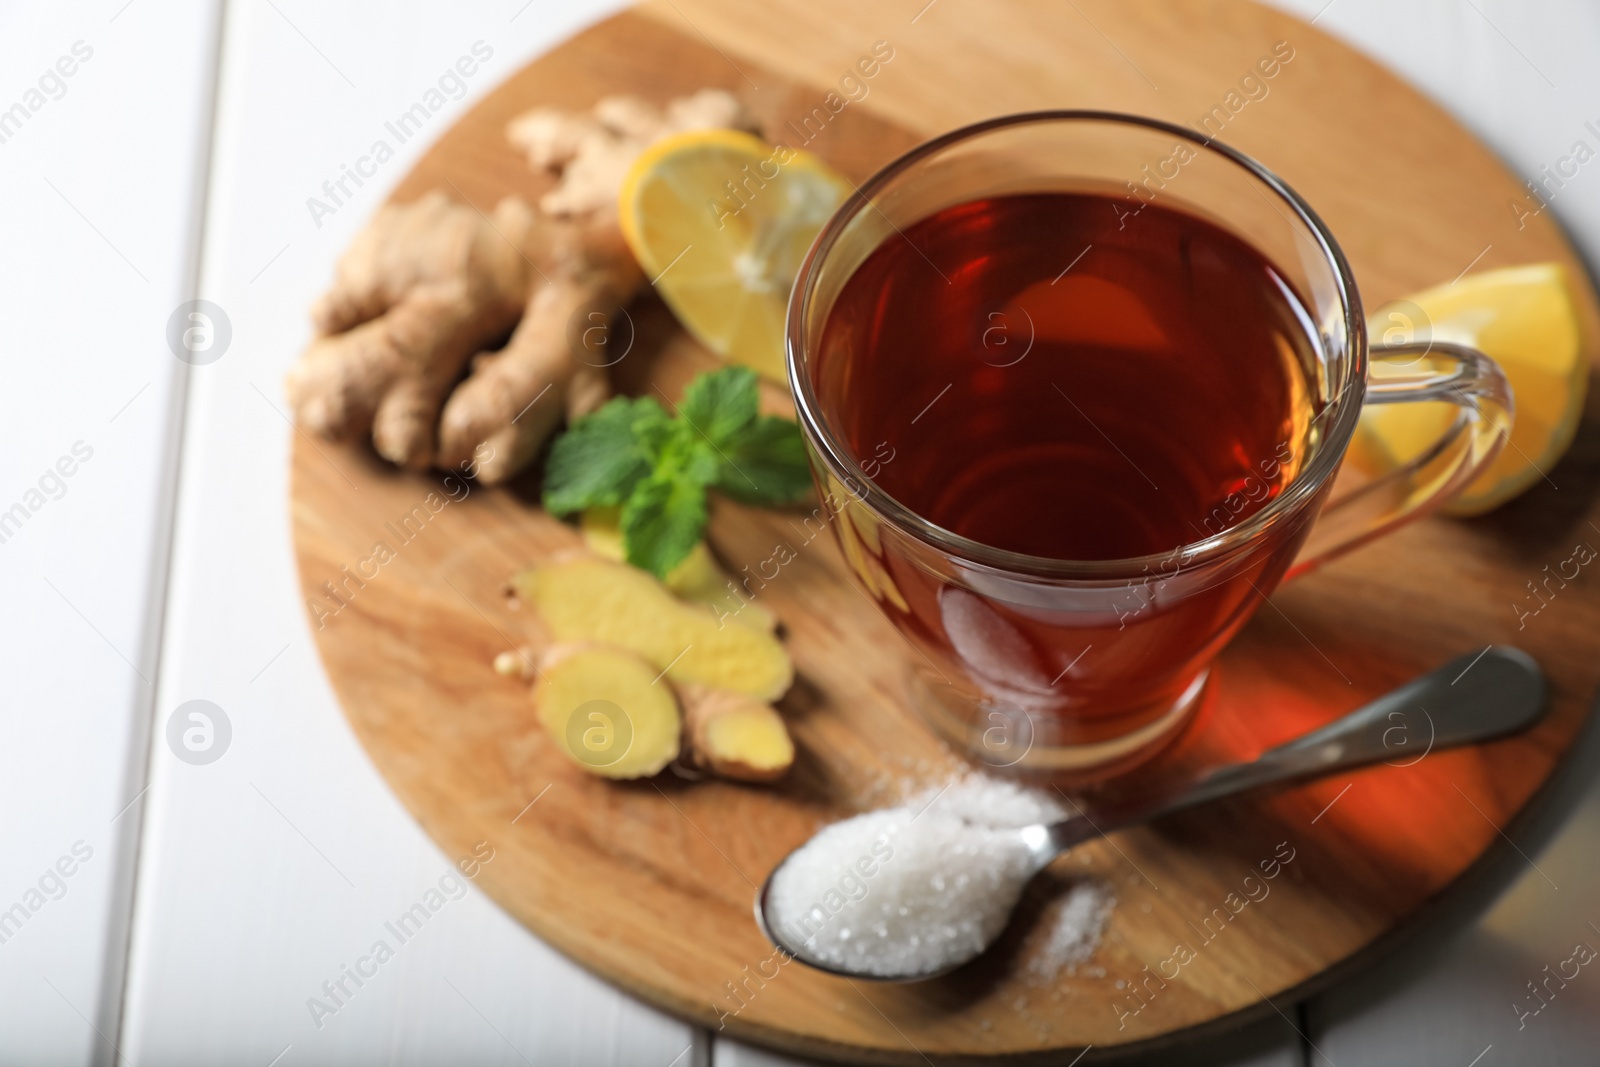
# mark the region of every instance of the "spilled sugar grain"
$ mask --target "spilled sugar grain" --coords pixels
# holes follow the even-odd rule
[[[1076,974],[1078,965],[1090,959],[1098,946],[1102,931],[1115,905],[1115,900],[1107,886],[1094,880],[1074,884],[1067,894],[1051,903],[1041,924],[1042,935],[1035,940],[1026,964],[1026,974],[1031,985],[1051,983],[1064,969],[1068,975]]]
[[[999,934],[1033,872],[1029,853],[1011,829],[1064,817],[1065,811],[1047,795],[983,775],[971,775],[938,790],[928,790],[896,806],[872,812],[827,827],[783,865],[773,879],[769,905],[789,944],[803,947],[802,957],[847,971],[885,976],[932,973],[975,956]],[[1062,911],[1048,941],[1064,961],[1073,953],[1092,953],[1104,909],[1080,904]]]

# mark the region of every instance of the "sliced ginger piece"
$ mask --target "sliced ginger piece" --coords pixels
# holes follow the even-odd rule
[[[625,564],[589,556],[525,570],[511,580],[517,595],[532,605],[557,642],[595,642],[619,646],[640,655],[675,682],[692,683],[734,691],[768,701],[778,699],[791,685],[794,667],[776,637],[748,626],[723,626],[704,608],[681,601],[651,574]]]
[[[782,777],[794,762],[795,747],[782,717],[771,705],[739,693],[686,684],[679,687],[690,757],[696,765],[719,776],[742,781],[770,781]]]
[[[733,590],[733,581],[717,563],[705,543],[701,542],[669,577],[669,587],[683,599],[707,606],[720,625],[743,625],[762,633],[771,634],[776,630],[778,621],[774,613],[752,599],[743,599]]]
[[[658,773],[679,755],[681,731],[680,709],[670,686],[659,682],[659,670],[634,653],[618,647],[579,644],[554,647],[545,657],[533,694],[537,715],[548,735],[565,754],[586,771],[606,778],[623,779],[646,777]]]
[[[701,541],[692,549],[687,557],[665,576],[664,585],[682,599],[706,605],[721,623],[739,623],[770,633],[776,629],[777,619],[773,613],[753,600],[741,598],[736,592],[732,579],[719,565],[705,542]],[[620,509],[615,507],[594,507],[585,510],[581,518],[581,531],[590,550],[603,557],[620,562],[626,558],[620,523]]]

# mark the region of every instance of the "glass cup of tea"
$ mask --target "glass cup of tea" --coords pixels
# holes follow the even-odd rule
[[[855,581],[914,646],[914,702],[939,734],[993,766],[1090,775],[1132,765],[1171,739],[1200,699],[1212,659],[1279,584],[1435,508],[1493,460],[1513,417],[1510,389],[1498,367],[1480,352],[1418,335],[1370,346],[1352,270],[1326,226],[1300,196],[1258,162],[1181,126],[1115,113],[1053,110],[996,118],[940,136],[887,165],[842,205],[812,245],[790,301],[787,326],[788,371],[823,505]],[[1394,470],[1336,497],[1330,491],[1364,404],[1419,403],[1438,407],[1440,436]]]

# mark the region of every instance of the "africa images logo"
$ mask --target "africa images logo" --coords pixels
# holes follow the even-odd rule
[[[179,360],[194,366],[208,365],[220,359],[231,343],[232,334],[231,321],[221,306],[207,300],[195,299],[183,302],[175,308],[169,317],[166,328],[166,337],[169,348]]]

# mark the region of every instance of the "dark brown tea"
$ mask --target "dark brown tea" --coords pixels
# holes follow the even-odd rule
[[[884,490],[927,520],[978,542],[1026,554],[1068,560],[1118,559],[1154,554],[1202,540],[1248,517],[1279,492],[1296,471],[1294,448],[1309,415],[1302,367],[1309,358],[1299,306],[1271,264],[1245,243],[1198,217],[1151,205],[1130,218],[1124,201],[1090,195],[1038,194],[977,201],[950,208],[889,239],[856,271],[832,310],[823,335],[819,373],[822,398],[859,456],[871,456],[879,441],[890,440],[897,456],[874,479]]]
[[[991,547],[1054,560],[1114,560],[1163,554],[1208,539],[1248,519],[1283,491],[1303,465],[1307,429],[1315,413],[1306,377],[1314,363],[1311,322],[1281,273],[1248,243],[1200,217],[1148,202],[1136,214],[1122,197],[1047,193],[996,197],[953,206],[887,237],[846,282],[827,319],[811,370],[822,409],[879,487],[928,522]],[[1187,681],[1260,602],[1251,588],[1271,589],[1292,557],[1304,524],[1281,530],[1243,566],[1200,593],[1160,596],[1150,583],[1167,576],[1149,568],[1097,600],[1064,595],[1059,605],[1029,593],[1025,605],[944,585],[887,540],[843,526],[847,554],[868,588],[932,656],[955,664],[990,694],[1003,693],[1025,706],[1082,707],[1094,720],[1156,711],[1176,697],[1160,687]],[[1126,732],[1126,720],[1077,734]]]

